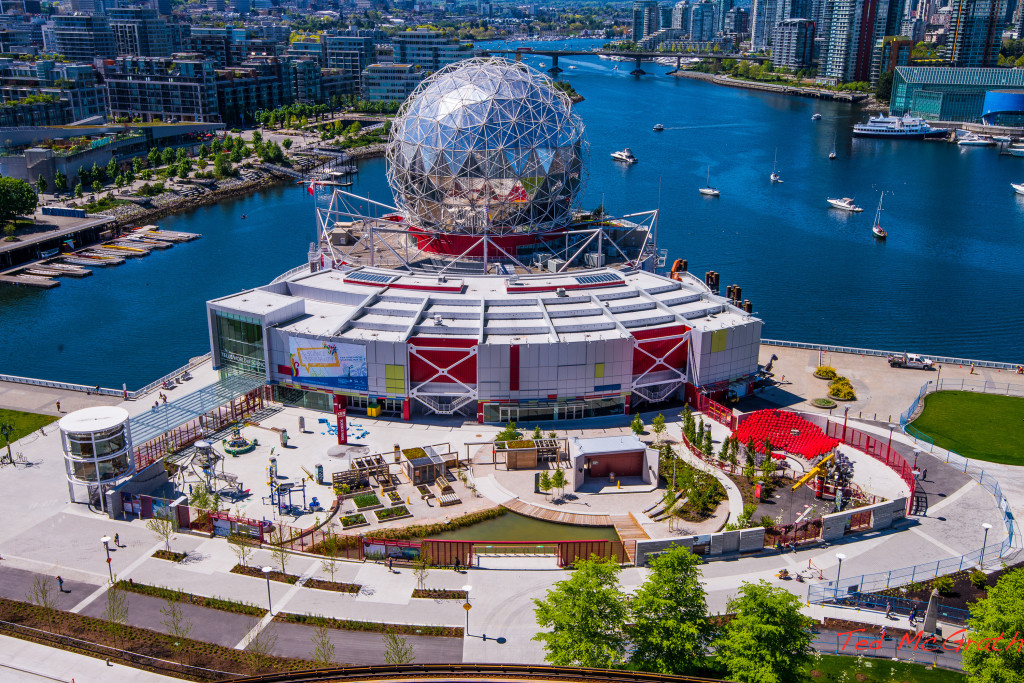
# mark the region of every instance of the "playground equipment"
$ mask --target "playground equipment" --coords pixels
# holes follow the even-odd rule
[[[232,431],[231,438],[222,440],[222,447],[227,454],[238,457],[238,455],[250,452],[258,446],[258,442],[256,439],[248,440],[241,436],[240,432],[240,428],[236,427]]]
[[[268,473],[268,483],[270,495],[263,498],[263,502],[276,507],[281,514],[292,514],[296,516],[301,514],[307,509],[306,488],[305,478],[298,483],[290,481],[278,482],[278,467],[276,458],[272,457],[269,460]],[[302,493],[302,504],[299,508],[293,503],[292,493]],[[320,507],[317,500],[315,506]],[[309,475],[303,467],[304,472]]]
[[[810,470],[799,480],[791,487],[791,491],[795,491],[802,486],[808,481],[822,472],[824,467],[835,457],[835,452],[831,453]]]
[[[207,490],[222,492],[232,497],[244,497],[250,493],[248,489],[243,489],[243,485],[236,475],[224,472],[224,457],[214,450],[213,443],[207,440],[200,440],[195,443],[196,452],[191,462],[193,472],[206,483]],[[217,463],[221,463],[221,472],[217,471]]]

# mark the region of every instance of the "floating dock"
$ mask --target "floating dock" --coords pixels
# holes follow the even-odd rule
[[[50,289],[59,286],[59,282],[50,278],[40,276],[21,274],[16,275],[0,275],[0,282],[16,285]]]

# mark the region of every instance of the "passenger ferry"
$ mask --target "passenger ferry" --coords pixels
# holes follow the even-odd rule
[[[950,130],[943,128],[933,128],[922,119],[908,116],[901,117],[881,116],[871,117],[867,123],[859,123],[854,125],[852,134],[856,137],[864,137],[910,139],[941,138],[947,136]]]

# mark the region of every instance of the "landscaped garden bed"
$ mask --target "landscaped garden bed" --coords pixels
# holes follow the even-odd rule
[[[233,573],[262,579],[265,575],[261,568],[245,566],[237,564],[230,570]],[[300,577],[296,575],[284,573],[276,570],[273,570],[267,573],[270,580],[291,584],[295,584]]]
[[[343,528],[355,528],[363,526],[369,526],[364,514],[354,514],[352,515],[345,516],[340,519]]]
[[[356,594],[360,592],[363,586],[359,584],[355,584],[317,579],[308,579],[304,584],[305,587],[321,590]]]
[[[422,498],[424,499],[435,496],[434,495],[426,484],[420,484],[422,485],[417,485],[417,489],[421,495]]]
[[[415,598],[440,599],[445,600],[468,600],[468,592],[464,590],[434,589],[414,589],[411,597]]]
[[[312,615],[303,615],[286,612],[282,612],[275,615],[275,620],[287,623],[310,624],[322,624],[331,628],[342,630],[383,633],[389,631],[401,635],[444,637],[462,638],[465,630],[461,627],[451,626],[436,626],[405,624],[392,624],[320,617]]]
[[[387,495],[392,505],[399,505],[402,503],[402,499],[400,495],[395,491],[388,491]]]
[[[379,522],[389,521],[413,516],[404,505],[401,505],[390,508],[386,508],[375,511],[375,514]]]
[[[263,617],[266,613],[266,609],[255,605],[213,597],[198,596],[193,594],[158,586],[153,586],[132,581],[118,580],[117,585],[124,590],[161,599],[182,602],[206,608],[258,617]]]
[[[181,552],[175,552],[162,549],[155,551],[152,555],[154,558],[166,560],[174,562],[180,562],[187,557],[187,553]]]
[[[383,506],[376,494],[372,493],[364,493],[351,498],[357,509],[360,512],[373,509]]]

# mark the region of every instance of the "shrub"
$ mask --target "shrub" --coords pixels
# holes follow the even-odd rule
[[[935,579],[933,583],[934,587],[940,594],[947,595],[953,591],[954,586],[954,582],[952,578],[948,576],[940,576]]]
[[[352,499],[357,508],[362,508],[376,505],[380,505],[380,501],[376,495],[372,493],[365,493],[353,497]]]
[[[846,377],[838,376],[830,382],[830,386],[829,396],[844,400],[854,400],[856,396],[851,383]]]
[[[342,518],[341,521],[343,527],[348,527],[366,523],[365,515],[359,514],[354,514]]]
[[[838,377],[837,371],[831,366],[822,365],[817,368],[814,374],[820,378],[832,380]]]
[[[983,589],[987,588],[987,575],[982,571],[975,569],[970,575],[970,580],[973,586],[978,589]]]
[[[377,511],[376,514],[378,521],[383,521],[395,517],[407,516],[409,513],[408,509],[403,505],[398,506]]]
[[[534,447],[534,442],[531,440],[516,440],[512,441],[506,442],[506,447],[510,449],[525,449]]]

